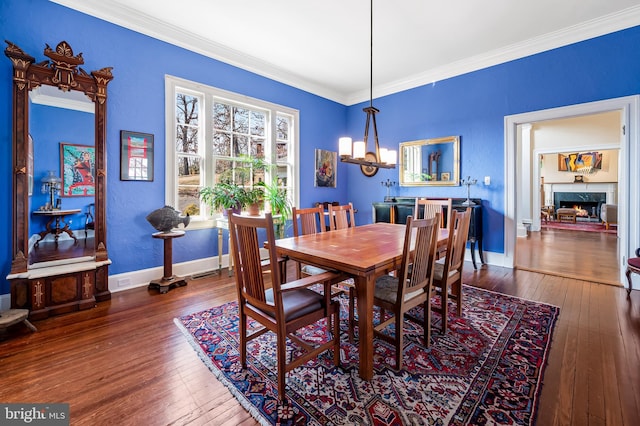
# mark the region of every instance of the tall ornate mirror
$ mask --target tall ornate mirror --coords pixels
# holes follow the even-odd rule
[[[13,83],[12,242],[11,286],[12,308],[29,308],[34,319],[94,306],[96,301],[109,299],[108,280],[108,259],[106,236],[106,134],[107,86],[113,77],[109,67],[88,73],[79,66],[85,63],[82,53],[75,55],[70,45],[63,40],[53,50],[47,44],[43,54],[49,59],[39,62],[9,41],[4,53],[13,64]],[[93,230],[84,226],[90,216]]]
[[[440,138],[421,140],[400,143],[400,169],[399,174],[400,186],[459,186],[459,137],[454,136]]]

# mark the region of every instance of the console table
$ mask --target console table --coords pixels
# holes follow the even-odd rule
[[[33,212],[34,215],[39,216],[45,216],[50,218],[46,225],[46,229],[39,233],[39,238],[34,245],[37,247],[42,239],[49,233],[54,234],[55,238],[55,244],[58,244],[59,235],[66,232],[76,243],[77,239],[70,228],[68,223],[64,219],[64,217],[70,215],[78,213],[82,210],[78,209],[69,209],[67,210],[37,210]],[[55,221],[55,226],[51,226]]]
[[[373,222],[384,222],[402,224],[406,224],[406,220],[409,215],[414,216],[415,203],[416,197],[385,197],[384,202],[377,202],[372,204]],[[480,260],[483,265],[485,263],[483,254],[482,243],[483,239],[482,218],[482,199],[470,199],[476,204],[469,206],[463,205],[467,198],[452,198],[452,208],[458,211],[464,211],[468,206],[472,209],[469,228],[468,240],[470,244],[472,262],[475,270],[477,267],[475,253],[477,244]]]

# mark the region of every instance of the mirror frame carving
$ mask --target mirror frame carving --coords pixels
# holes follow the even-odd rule
[[[53,86],[65,92],[73,90],[83,92],[95,105],[95,212],[95,241],[94,261],[106,263],[100,266],[95,291],[96,300],[104,300],[109,298],[107,264],[109,263],[106,236],[106,133],[107,85],[113,79],[112,66],[88,73],[78,66],[85,63],[82,54],[74,55],[71,47],[66,41],[62,41],[53,49],[47,44],[43,53],[49,59],[35,64],[34,58],[13,43],[6,41],[5,55],[11,60],[13,67],[13,93],[12,142],[13,146],[12,173],[12,255],[11,274],[25,273],[28,269],[29,229],[28,161],[29,113],[29,91],[43,85]]]
[[[458,136],[448,136],[446,137],[419,140],[400,143],[399,180],[399,185],[408,187],[417,186],[460,186],[460,140]],[[451,170],[452,175],[449,181],[434,180],[418,181],[407,181],[404,174],[405,166],[405,161],[404,149],[409,147],[435,145],[439,144],[453,144],[453,162]],[[449,170],[443,170],[445,173]],[[438,173],[442,173],[440,170]]]

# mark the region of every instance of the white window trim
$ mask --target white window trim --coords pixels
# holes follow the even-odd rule
[[[207,143],[213,126],[209,125],[212,114],[211,96],[227,99],[231,102],[245,104],[271,111],[271,121],[275,120],[275,112],[287,114],[293,116],[293,123],[290,131],[293,136],[288,147],[288,155],[293,181],[291,185],[292,191],[292,202],[294,206],[299,205],[300,193],[300,169],[299,154],[300,138],[299,134],[300,124],[299,111],[294,109],[255,98],[165,74],[165,205],[177,206],[177,191],[175,151],[176,142],[175,137],[175,93],[177,88],[183,89],[188,92],[195,92],[204,94],[203,100],[202,113],[205,124],[205,133],[200,135],[201,139],[200,144]],[[191,230],[215,227],[215,216],[197,219],[193,217],[189,226],[184,230]],[[205,162],[202,166],[202,172],[208,175],[212,174],[210,163]],[[276,126],[269,125],[271,141],[276,141]]]

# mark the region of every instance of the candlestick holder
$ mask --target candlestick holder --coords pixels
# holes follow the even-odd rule
[[[386,187],[387,189],[387,198],[391,197],[390,196],[390,188],[396,185],[396,182],[394,181],[390,181],[390,179],[385,180],[387,181],[383,181],[382,180],[381,185]]]
[[[464,205],[469,206],[477,204],[475,202],[471,201],[470,196],[470,186],[474,185],[477,183],[477,179],[471,179],[468,175],[466,179],[461,179],[461,181],[462,185],[466,185],[467,187],[467,197],[466,201],[461,204]]]

